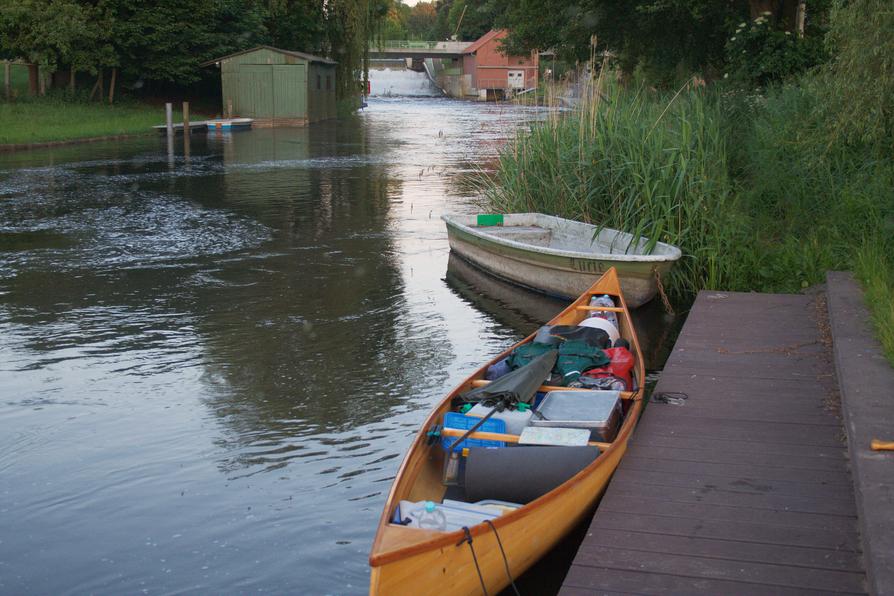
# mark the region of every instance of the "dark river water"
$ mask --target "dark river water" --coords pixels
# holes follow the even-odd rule
[[[460,180],[493,156],[505,138],[544,114],[539,109],[429,99],[377,99],[357,118],[299,129],[256,130],[220,136],[194,135],[187,157],[180,139],[169,156],[163,138],[150,137],[0,155],[0,594],[364,593],[368,582],[367,555],[381,507],[401,457],[430,406],[474,367],[531,331],[561,308],[563,303],[513,289],[449,259],[441,213],[477,210]],[[661,311],[654,309],[646,329],[664,328]],[[661,346],[661,334],[646,345]]]

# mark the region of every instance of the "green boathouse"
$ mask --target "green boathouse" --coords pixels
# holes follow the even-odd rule
[[[336,117],[335,87],[336,61],[305,53],[266,46],[260,46],[207,62],[203,66],[217,65],[221,73],[223,114],[228,118],[244,117],[255,118],[255,126],[298,126]]]

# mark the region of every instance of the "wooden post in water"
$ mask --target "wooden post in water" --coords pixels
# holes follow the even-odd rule
[[[117,67],[113,67],[112,72],[110,85],[108,97],[108,103],[113,105],[117,73]]]
[[[169,168],[173,168],[173,137],[174,133],[173,124],[173,108],[172,103],[169,102],[165,104],[166,120],[166,128],[167,148]]]
[[[173,136],[172,103],[165,103],[166,119],[166,131],[169,138]]]
[[[4,84],[5,96],[7,100],[11,100],[11,65],[9,60],[4,60]]]
[[[191,130],[189,118],[189,102],[184,101],[182,104],[183,126],[184,142],[184,155],[187,160],[189,158],[190,150],[190,142]]]

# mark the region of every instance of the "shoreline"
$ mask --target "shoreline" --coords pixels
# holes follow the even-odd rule
[[[137,133],[130,133],[92,137],[83,137],[64,140],[35,142],[31,143],[18,143],[0,144],[0,153],[38,149],[75,144],[114,140],[120,140],[142,136],[148,136],[152,132]]]

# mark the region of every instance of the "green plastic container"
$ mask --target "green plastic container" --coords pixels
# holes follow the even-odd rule
[[[502,226],[504,223],[504,214],[478,214],[477,217],[477,227]]]

